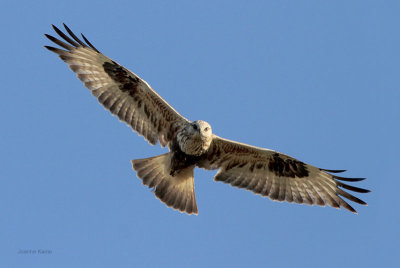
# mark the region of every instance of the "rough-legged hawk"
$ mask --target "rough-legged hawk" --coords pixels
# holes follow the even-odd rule
[[[357,213],[342,197],[365,206],[365,202],[350,194],[343,189],[361,193],[366,193],[370,191],[345,184],[341,181],[355,182],[364,178],[346,178],[335,175],[345,170],[331,170],[321,169],[304,163],[291,157],[272,150],[255,147],[221,138],[213,134],[210,125],[204,121],[190,121],[182,116],[152,89],[146,82],[130,71],[101,53],[82,35],[83,41],[78,38],[65,24],[67,35],[54,26],[54,30],[64,41],[46,34],[47,38],[63,49],[48,46],[44,46],[65,61],[77,76],[106,109],[130,126],[135,131],[153,145],[159,142],[162,147],[168,146],[169,153],[144,159],[132,160],[132,164],[143,184],[153,189],[156,196],[168,206],[189,214],[198,213],[194,189],[194,167],[198,167],[210,170],[219,170],[214,179],[237,187],[244,188],[273,200],[301,203],[323,206],[327,205],[337,208],[343,207],[355,213]]]

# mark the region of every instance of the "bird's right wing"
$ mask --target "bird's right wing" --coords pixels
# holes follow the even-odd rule
[[[183,124],[188,121],[175,110],[162,98],[143,80],[132,72],[112,60],[101,53],[82,35],[85,42],[81,40],[64,24],[65,29],[69,33],[70,37],[65,34],[53,25],[55,31],[65,42],[46,34],[45,36],[65,50],[49,46],[44,47],[55,53],[64,61],[68,64],[70,68],[106,109],[110,110],[112,114],[118,116],[120,120],[124,121],[153,145],[159,141],[164,148],[169,143]]]

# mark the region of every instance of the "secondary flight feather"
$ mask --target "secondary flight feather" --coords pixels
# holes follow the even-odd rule
[[[57,54],[70,68],[106,109],[123,121],[152,145],[159,143],[163,147],[168,146],[169,153],[149,158],[132,160],[132,166],[143,183],[154,190],[155,195],[168,206],[189,214],[198,214],[194,188],[194,168],[198,167],[210,170],[218,170],[214,179],[268,197],[273,200],[323,206],[327,205],[337,208],[343,207],[352,212],[356,213],[355,209],[342,198],[347,199],[359,204],[366,205],[366,203],[344,190],[362,193],[366,193],[370,191],[343,183],[360,181],[365,178],[346,178],[335,175],[345,170],[331,170],[321,169],[304,163],[291,157],[275,151],[252,146],[221,138],[212,133],[212,127],[203,120],[190,121],[182,116],[152,89],[143,79],[101,53],[82,35],[83,42],[64,24],[65,29],[69,36],[53,25],[54,30],[63,40],[58,39],[45,33],[45,36],[60,47],[44,46],[49,50]]]

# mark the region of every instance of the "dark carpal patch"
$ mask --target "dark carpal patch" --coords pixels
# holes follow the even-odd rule
[[[135,95],[138,89],[137,89],[139,82],[139,78],[131,75],[121,66],[115,62],[113,60],[111,64],[110,62],[106,62],[102,65],[106,73],[114,80],[119,83],[119,86],[120,90],[124,92],[128,91],[131,96]]]
[[[281,177],[301,178],[306,177],[309,175],[309,171],[307,170],[306,166],[303,162],[293,159],[284,159],[277,153],[273,155],[268,164],[268,167],[270,171]]]

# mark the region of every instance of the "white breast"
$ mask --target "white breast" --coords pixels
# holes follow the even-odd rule
[[[205,140],[200,137],[196,137],[188,135],[185,135],[184,131],[178,133],[177,138],[178,143],[181,150],[185,153],[189,155],[195,155],[197,156],[202,154],[206,152],[208,149],[210,145],[211,141],[209,141]]]

